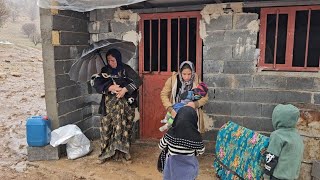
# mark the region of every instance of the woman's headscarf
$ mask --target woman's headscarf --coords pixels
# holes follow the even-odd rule
[[[189,106],[183,106],[178,112],[175,118],[171,128],[168,130],[167,135],[168,133],[171,137],[183,139],[196,142],[202,142],[202,138],[200,132],[198,131],[198,127],[197,123],[198,121],[198,117],[196,112],[195,109]]]
[[[114,57],[115,58],[117,62],[117,66],[116,68],[112,68],[109,64],[107,64],[107,68],[111,69],[112,70],[111,73],[113,75],[118,75],[118,74],[123,68],[122,57],[120,51],[116,49],[111,49],[107,51],[106,56],[106,57],[110,55]]]
[[[195,69],[193,63],[190,61],[185,61],[181,63],[179,69],[179,79],[181,84],[181,88],[177,90],[179,91],[178,92],[176,102],[180,102],[181,98],[180,100],[180,95],[187,91],[191,90],[193,88],[193,84],[195,75]],[[182,69],[186,64],[190,69],[192,74],[190,80],[188,81],[183,80],[182,75]]]

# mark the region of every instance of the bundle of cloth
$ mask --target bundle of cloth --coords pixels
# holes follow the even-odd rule
[[[111,85],[116,84],[123,88],[133,82],[130,78],[118,76],[119,75],[109,75],[106,73],[98,73],[100,74],[96,74],[92,75],[90,83],[91,83],[91,86],[95,88],[98,93],[105,94],[107,93],[107,91],[106,87],[108,87]],[[129,105],[136,107],[137,105],[136,99],[138,95],[138,93],[139,92],[135,91],[131,94],[126,93],[124,96],[126,99]],[[116,92],[112,92],[110,93],[114,93]]]
[[[258,180],[263,179],[265,159],[265,153],[268,147],[269,142],[269,138],[254,131],[241,126],[231,121],[230,121],[221,127],[218,133],[217,137],[215,153],[216,157],[214,161],[213,165],[219,178],[225,180],[245,179],[252,180]]]

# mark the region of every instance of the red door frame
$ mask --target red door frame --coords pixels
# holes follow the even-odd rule
[[[160,75],[168,77],[172,75],[171,66],[171,19],[190,18],[197,18],[196,33],[196,70],[197,74],[202,75],[202,40],[199,33],[200,22],[201,16],[199,11],[193,11],[191,12],[184,12],[168,13],[146,14],[140,14],[139,29],[141,33],[141,39],[139,45],[139,75],[143,78],[145,74],[151,74],[154,76],[158,76]],[[158,65],[158,72],[152,71],[145,72],[144,69],[144,24],[144,20],[159,20],[160,23],[160,19],[167,19],[167,39],[168,37],[167,44],[167,72],[161,72]],[[143,85],[140,91],[140,99],[139,103],[140,111],[140,139],[146,139],[145,134],[145,126],[144,114],[145,112],[143,108],[144,99],[146,90],[144,89]],[[158,57],[158,62],[160,62],[160,57]],[[187,50],[189,47],[187,43]],[[160,94],[158,97],[160,98]],[[163,111],[165,111],[164,109],[163,107]],[[151,51],[151,44],[150,49]],[[179,33],[179,28],[178,31]],[[159,33],[160,35],[160,30]],[[151,57],[150,60],[151,62]],[[188,29],[189,32],[189,28]]]

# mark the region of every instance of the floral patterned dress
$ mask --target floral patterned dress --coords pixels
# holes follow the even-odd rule
[[[229,122],[222,126],[218,133],[215,152],[216,158],[213,164],[218,176],[222,179],[225,180],[246,179],[251,180],[258,180],[263,179],[264,166],[265,162],[265,152],[268,146],[269,142],[269,138],[256,132],[241,126],[233,122],[229,121]]]

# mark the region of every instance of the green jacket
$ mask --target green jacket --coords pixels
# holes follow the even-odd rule
[[[279,179],[291,180],[298,179],[300,170],[301,163],[303,156],[303,151],[304,147],[302,138],[295,127],[298,120],[300,114],[298,108],[290,104],[288,105],[279,104],[274,108],[272,115],[272,123],[275,131],[271,133],[270,139],[270,143],[266,151],[278,157],[278,162],[273,172],[273,176]]]

